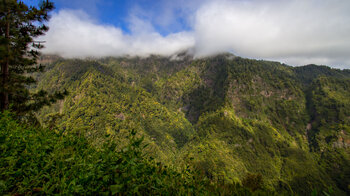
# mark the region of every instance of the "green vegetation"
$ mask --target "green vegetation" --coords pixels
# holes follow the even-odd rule
[[[32,6],[28,6],[21,1],[13,0],[5,0],[0,3],[0,55],[1,73],[0,102],[0,110],[2,111],[10,109],[14,111],[23,118],[24,116],[33,118],[30,112],[37,111],[45,105],[49,105],[62,98],[66,93],[57,92],[50,94],[40,89],[31,92],[28,87],[36,83],[31,74],[43,71],[44,67],[37,64],[37,60],[40,54],[38,50],[44,47],[40,42],[34,40],[45,33],[48,29],[46,23],[49,18],[48,12],[54,8],[53,3],[47,0],[41,2],[38,7]]]
[[[0,178],[1,182],[0,193],[23,194],[32,194],[36,193],[43,194],[111,194],[122,193],[130,195],[135,194],[150,194],[177,193],[181,195],[190,193],[195,194],[201,194],[204,190],[204,183],[200,183],[199,179],[194,180],[191,173],[187,171],[179,173],[174,170],[154,161],[143,154],[143,149],[142,138],[137,137],[135,131],[131,131],[128,137],[128,143],[121,149],[117,149],[117,144],[106,136],[106,142],[97,148],[91,146],[85,138],[74,134],[68,134],[58,131],[43,130],[39,128],[24,127],[15,122],[8,113],[3,113],[0,120],[1,132],[0,131],[1,145]]]
[[[50,1],[43,1],[39,7],[28,7],[20,1],[8,0],[0,5],[2,13],[0,43],[1,68],[0,159],[0,195],[54,195],[280,195],[350,195],[350,71],[333,69],[325,66],[309,65],[295,68],[275,62],[251,60],[226,54],[200,59],[194,59],[184,53],[177,56],[175,61],[165,57],[132,58],[74,59],[68,60],[53,56],[42,56],[39,61],[47,66],[47,72],[41,73],[43,65],[36,65],[42,45],[32,40],[48,30],[46,26],[37,25],[48,20],[48,12],[54,7]]]
[[[9,119],[9,123],[19,127],[17,136],[22,137],[30,130],[40,139],[32,139],[33,143],[53,141],[53,151],[44,151],[36,156],[54,156],[61,161],[59,181],[68,180],[66,185],[54,182],[62,186],[49,193],[97,193],[120,191],[125,194],[141,193],[184,194],[235,195],[264,194],[309,195],[313,194],[334,195],[349,195],[350,175],[350,72],[312,65],[294,68],[275,62],[251,60],[225,54],[214,57],[193,60],[186,56],[181,60],[170,60],[164,57],[153,56],[148,58],[111,58],[82,60],[48,57],[47,72],[34,76],[40,81],[36,88],[52,92],[68,89],[69,94],[65,99],[36,113],[38,119],[44,128],[25,128]],[[2,182],[12,184],[12,188],[6,188],[6,193],[28,193],[38,187],[43,191],[44,181],[37,181],[42,184],[19,190],[22,185],[13,184],[3,178]],[[78,164],[92,164],[92,166],[74,169],[74,163],[64,161],[73,156]],[[125,176],[110,168],[120,167],[119,171],[129,173],[134,169],[134,174]],[[121,185],[124,180],[132,183],[132,187]],[[142,137],[144,141],[136,146],[132,147],[137,140]],[[133,167],[129,161],[136,157],[137,161]],[[108,175],[107,181],[94,181]],[[159,174],[159,167],[166,171],[164,175]],[[20,146],[11,148],[16,151],[9,154],[16,154]],[[45,165],[37,166],[39,173]],[[75,178],[64,178],[65,173]],[[134,150],[124,152],[128,146]],[[58,170],[47,167],[54,173]],[[145,172],[150,172],[148,176],[142,176]],[[135,135],[131,138],[130,129]],[[17,165],[17,169],[24,167]],[[90,176],[85,179],[85,174]]]
[[[25,195],[39,194],[88,195],[98,194],[103,195],[207,195],[222,193],[233,195],[265,195],[270,193],[259,191],[261,178],[257,179],[250,176],[245,180],[247,189],[237,184],[212,183],[205,176],[192,172],[187,166],[180,172],[175,168],[166,166],[143,154],[145,148],[142,137],[137,136],[137,132],[132,129],[126,137],[127,141],[122,148],[117,148],[116,142],[109,136],[105,136],[105,142],[98,147],[92,146],[86,138],[75,134],[65,133],[57,130],[53,131],[37,128],[23,126],[14,120],[9,112],[0,113],[0,194]]]

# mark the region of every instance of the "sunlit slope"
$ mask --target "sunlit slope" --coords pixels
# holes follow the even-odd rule
[[[72,61],[67,61],[59,63],[44,75],[39,86],[45,86],[48,90],[58,88],[66,88],[70,93],[63,102],[57,104],[51,107],[44,108],[39,115],[40,119],[48,126],[52,120],[56,121],[58,127],[62,130],[84,133],[88,137],[97,142],[106,134],[114,135],[123,134],[129,130],[134,129],[145,135],[147,141],[151,144],[150,149],[164,159],[167,159],[174,156],[177,150],[183,146],[194,134],[194,130],[182,113],[168,109],[157,101],[152,95],[142,88],[125,82],[118,77],[119,73],[113,73],[110,68],[102,66],[96,62]],[[62,77],[56,77],[59,73]]]
[[[144,135],[149,144],[148,151],[160,160],[178,166],[186,162],[213,180],[223,180],[229,182],[241,182],[251,173],[262,176],[264,188],[281,191],[292,191],[299,194],[309,194],[316,190],[330,192],[340,195],[348,194],[349,176],[349,114],[350,93],[349,82],[349,71],[336,70],[323,66],[312,65],[295,68],[275,62],[245,59],[226,54],[197,60],[182,55],[182,60],[172,60],[168,58],[154,56],[147,58],[113,58],[82,60],[60,60],[49,65],[47,71],[41,76],[38,87],[50,90],[66,89],[71,93],[60,103],[44,109],[37,115],[43,124],[49,127],[55,124],[62,130],[83,133],[98,145],[103,135],[108,134],[117,139],[128,130],[135,129]]]

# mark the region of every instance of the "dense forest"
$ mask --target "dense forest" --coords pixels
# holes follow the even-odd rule
[[[350,72],[322,66],[310,65],[299,67],[292,67],[275,62],[246,59],[227,54],[197,59],[180,53],[175,59],[157,56],[142,58],[65,59],[55,56],[42,56],[40,62],[46,65],[46,72],[33,75],[40,82],[31,88],[32,92],[43,90],[49,92],[66,91],[70,94],[62,100],[35,113],[37,121],[28,127],[21,125],[9,114],[2,114],[1,143],[1,190],[6,193],[57,193],[84,194],[88,193],[165,194],[209,194],[246,195],[250,194],[345,195],[350,194]],[[19,160],[14,154],[21,155]],[[33,160],[41,160],[34,164]]]

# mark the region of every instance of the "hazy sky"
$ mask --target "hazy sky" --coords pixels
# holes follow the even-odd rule
[[[222,52],[231,52],[239,56],[258,59],[276,60],[290,65],[323,64],[343,68],[350,68],[350,0],[345,0],[55,0],[56,8],[49,23],[50,30],[43,39],[47,41],[45,52],[58,54],[65,57],[112,56],[132,55],[145,56],[152,54],[169,55],[189,49],[197,57],[212,55]],[[26,0],[25,3],[34,4],[35,0]]]

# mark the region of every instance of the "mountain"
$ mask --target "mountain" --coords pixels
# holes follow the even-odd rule
[[[154,56],[146,58],[133,57],[92,59],[67,59],[51,56],[42,58],[42,62],[48,67],[45,73],[36,76],[39,82],[35,89],[51,91],[67,89],[69,94],[63,101],[42,109],[37,116],[42,125],[53,129],[85,136],[94,145],[99,146],[104,140],[106,134],[112,136],[122,147],[125,142],[125,136],[130,129],[145,137],[145,143],[150,145],[145,149],[149,155],[165,164],[177,167],[187,165],[200,172],[213,181],[223,181],[229,183],[244,183],[252,177],[261,176],[263,189],[282,193],[308,195],[315,192],[338,195],[346,195],[350,193],[350,71],[334,69],[324,66],[309,65],[300,67],[293,67],[274,62],[241,58],[228,54],[222,54],[197,60],[183,54],[173,58]]]

